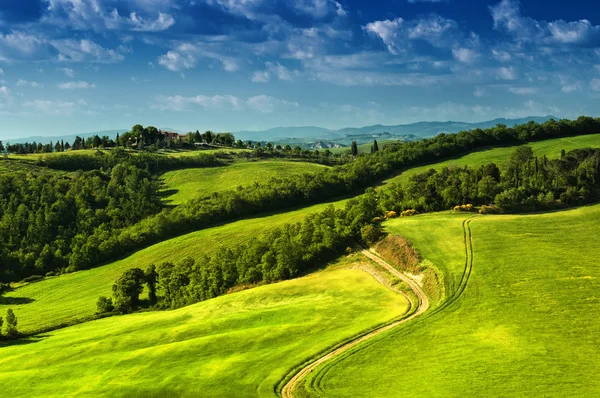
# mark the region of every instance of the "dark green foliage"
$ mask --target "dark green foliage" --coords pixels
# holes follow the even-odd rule
[[[114,306],[116,310],[123,313],[127,313],[133,311],[138,308],[139,302],[139,296],[143,290],[143,286],[146,280],[144,272],[138,268],[133,268],[124,272],[122,276],[113,284],[113,288]]]
[[[358,154],[358,150],[356,141],[352,141],[351,148],[352,157],[353,156],[357,156]]]
[[[33,275],[43,275],[51,271],[65,269],[70,271],[85,268],[97,263],[99,257],[96,253],[108,250],[108,238],[115,231],[133,224],[159,211],[161,207],[158,182],[147,170],[123,163],[105,171],[78,172],[70,177],[54,174],[37,174],[22,172],[0,174],[0,281],[15,281]]]
[[[361,227],[361,237],[363,241],[369,246],[371,246],[381,239],[382,235],[381,229],[379,225],[373,225],[369,224]]]
[[[224,294],[229,289],[238,285],[264,283],[292,278],[317,267],[343,252],[348,246],[361,237],[361,229],[373,218],[382,212],[377,205],[372,206],[377,194],[370,188],[366,194],[357,199],[350,200],[344,209],[335,209],[332,205],[320,213],[307,216],[302,223],[285,225],[252,240],[248,243],[234,248],[224,248],[212,257],[189,258],[177,264],[163,263],[157,268],[160,306],[168,308],[178,307]]]
[[[380,199],[383,207],[387,210],[400,211],[413,208],[422,211],[435,211],[448,209],[461,204],[493,204],[497,207],[487,208],[485,212],[490,213],[495,211],[514,212],[544,210],[593,202],[600,199],[600,149],[579,149],[568,152],[559,159],[535,163],[530,147],[520,147],[512,155],[506,171],[501,176],[495,164],[489,164],[476,169],[467,168],[444,168],[438,172],[433,169],[425,173],[412,176],[404,187],[393,186],[388,193],[380,193]]]
[[[373,154],[374,152],[378,152],[379,150],[378,144],[376,139],[375,139],[372,146],[372,150]]]
[[[147,285],[148,289],[148,293],[149,301],[151,305],[155,304],[157,301],[156,290],[156,286],[158,277],[158,273],[156,271],[156,267],[153,263],[145,270],[145,281]]]
[[[19,333],[17,327],[18,320],[12,309],[9,308],[7,311],[6,318],[6,330],[5,334],[7,338],[11,338],[12,339],[17,338],[19,337]]]
[[[108,298],[104,296],[100,296],[97,301],[97,314],[104,314],[109,313],[114,311],[114,307],[111,298]]]

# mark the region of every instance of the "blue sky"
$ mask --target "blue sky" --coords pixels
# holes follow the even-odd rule
[[[560,118],[599,114],[600,96],[600,8],[589,0],[521,0],[140,0],[0,0],[0,139],[32,135],[70,134],[128,127],[136,123],[181,129],[229,131],[298,125],[316,125],[332,128],[373,124],[396,124],[427,120],[451,120],[474,121],[552,114]]]

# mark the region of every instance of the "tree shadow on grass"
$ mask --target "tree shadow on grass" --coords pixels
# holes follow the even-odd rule
[[[0,296],[0,305],[13,305],[28,304],[34,302],[35,300],[31,298],[25,297],[4,297]]]
[[[37,336],[33,336],[23,337],[18,339],[12,340],[0,340],[0,348],[2,348],[14,346],[19,346],[23,345],[32,344],[40,341],[47,337],[50,337],[47,335],[35,335]]]

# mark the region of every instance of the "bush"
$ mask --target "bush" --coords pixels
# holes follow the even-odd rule
[[[493,205],[482,205],[479,211],[480,214],[500,214],[501,212],[501,210],[497,207]]]
[[[397,212],[393,211],[388,211],[387,213],[386,211],[385,217],[388,219],[392,219],[398,217],[398,216]]]
[[[409,209],[402,212],[401,211],[400,217],[407,217],[416,215],[419,213],[415,210],[413,209]]]
[[[109,313],[114,311],[114,307],[111,298],[108,298],[104,296],[100,296],[97,301],[97,309],[96,313],[98,314],[102,314]]]
[[[364,242],[370,246],[377,242],[382,236],[382,232],[380,228],[369,224],[362,227],[361,230],[361,236]]]
[[[20,282],[23,283],[28,283],[38,281],[44,279],[44,276],[38,275],[32,275],[30,276],[25,278]]]
[[[466,204],[462,205],[458,205],[453,207],[453,209],[455,212],[462,211],[472,211],[473,209],[473,205],[471,204]]]

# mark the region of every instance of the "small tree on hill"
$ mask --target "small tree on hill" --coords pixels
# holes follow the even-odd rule
[[[373,143],[373,152],[378,152],[379,150],[378,144],[376,138]]]
[[[111,298],[108,298],[104,296],[100,296],[97,301],[97,309],[96,313],[99,314],[109,313],[115,310]]]
[[[145,272],[145,280],[148,287],[148,294],[149,300],[151,304],[155,304],[157,302],[156,289],[156,284],[158,280],[158,274],[156,271],[156,266],[152,263]]]
[[[143,290],[143,285],[145,282],[145,272],[138,268],[134,268],[126,271],[124,273],[113,285],[114,306],[116,310],[126,313],[135,310],[139,303],[139,296]]]
[[[16,316],[10,307],[7,311],[6,318],[6,336],[10,338],[17,338],[19,335],[17,328],[17,325],[18,321]]]
[[[358,150],[356,141],[353,141],[351,145],[351,152],[353,156],[357,156],[358,154]]]

